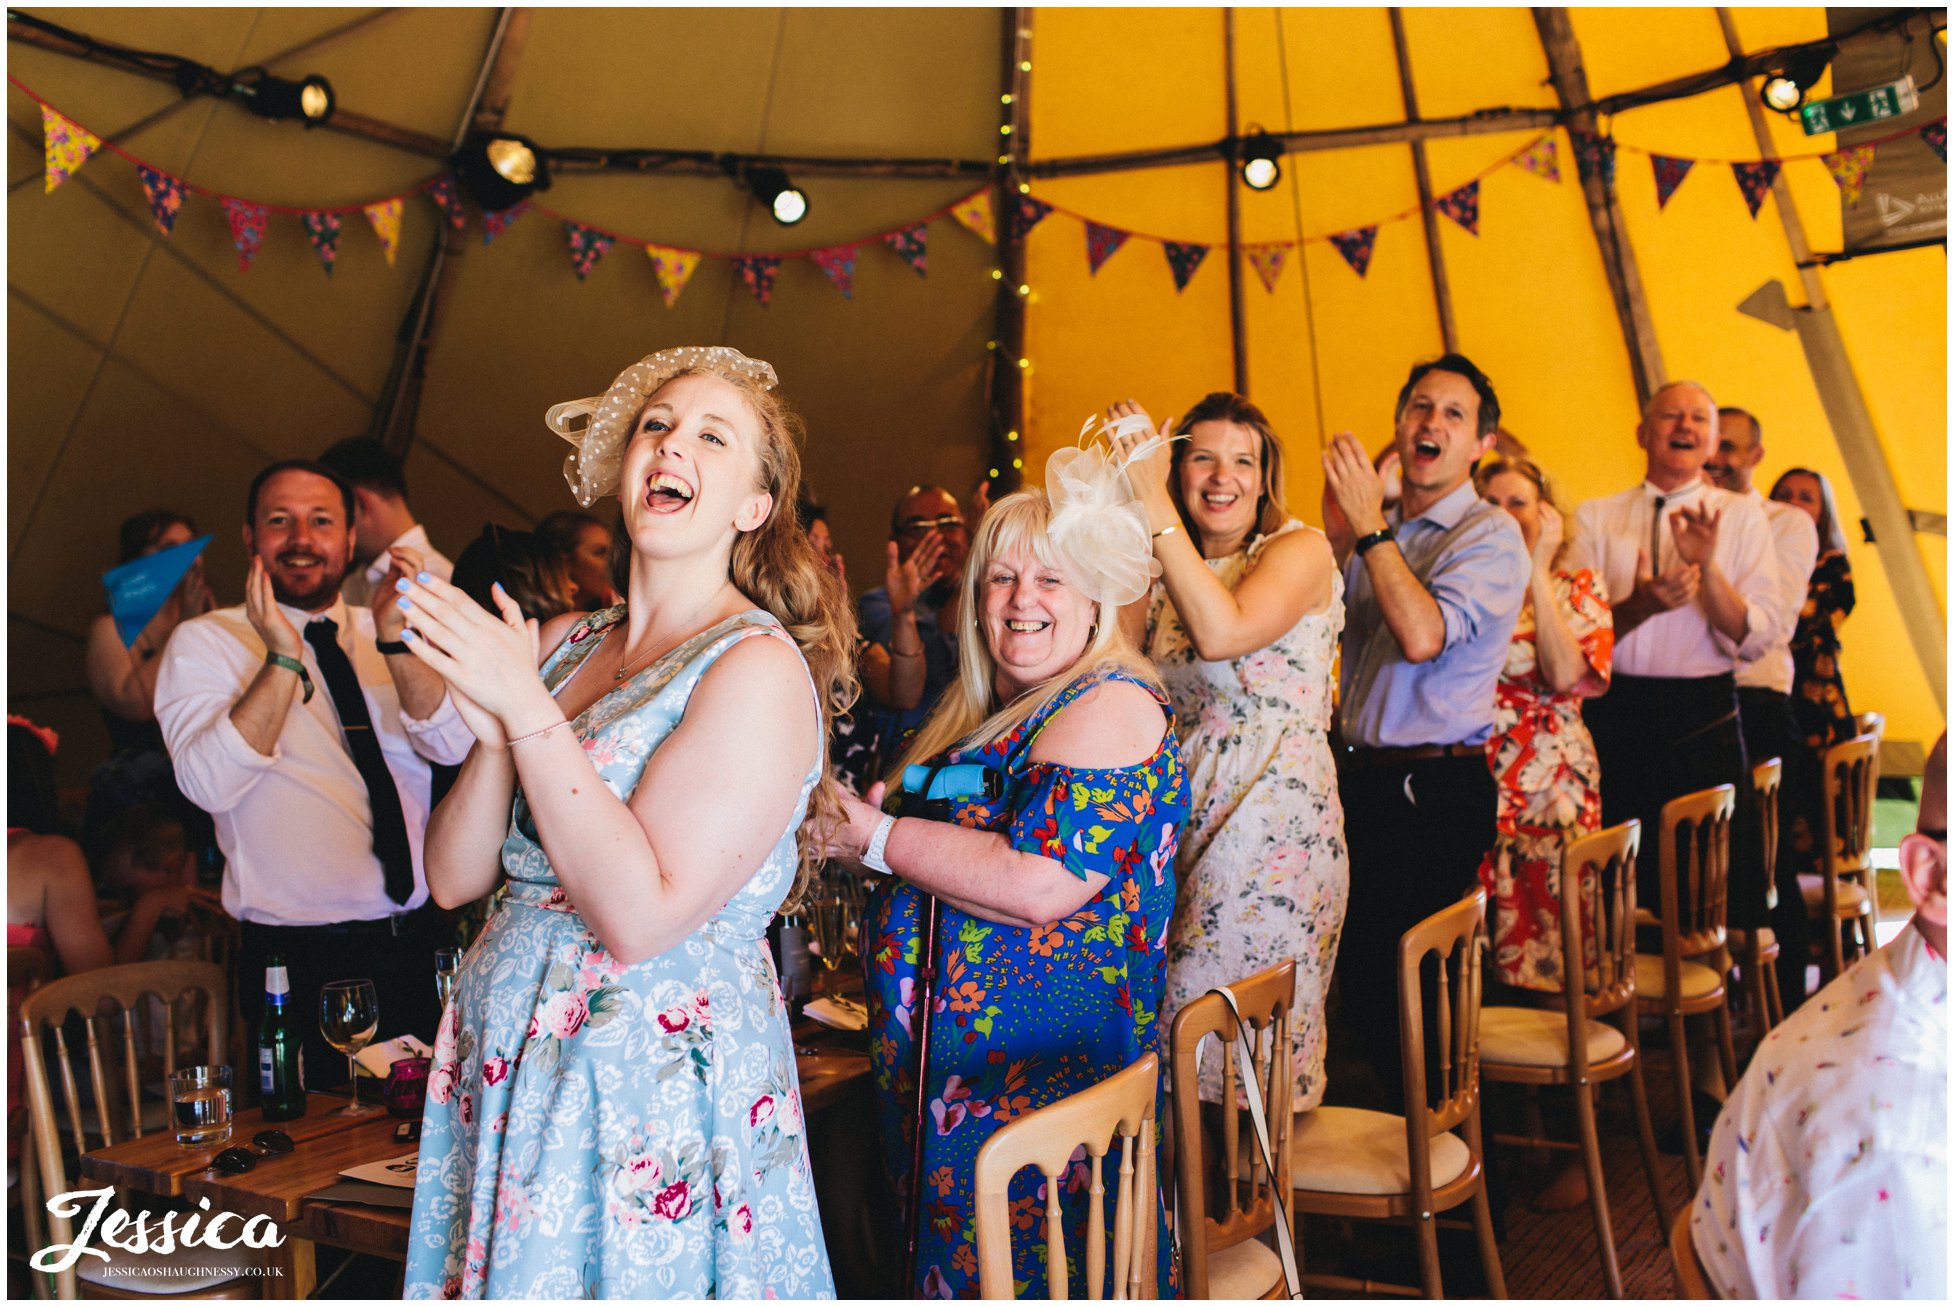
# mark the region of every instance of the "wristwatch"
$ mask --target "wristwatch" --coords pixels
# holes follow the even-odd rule
[[[863,865],[881,874],[894,875],[893,868],[885,861],[884,852],[889,836],[898,819],[893,815],[884,815],[875,830],[861,859]]]
[[[1395,530],[1388,525],[1377,531],[1366,535],[1357,540],[1354,545],[1354,555],[1361,558],[1372,548],[1385,542],[1395,540]]]

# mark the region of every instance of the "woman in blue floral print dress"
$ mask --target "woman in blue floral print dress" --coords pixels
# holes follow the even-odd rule
[[[956,803],[948,822],[883,816],[878,786],[861,802],[851,802],[839,850],[899,878],[878,889],[869,913],[868,998],[879,1133],[891,1188],[907,1201],[916,1129],[923,1130],[921,1222],[913,1291],[933,1299],[977,1296],[973,1194],[977,1150],[1004,1123],[1105,1079],[1151,1051],[1166,1057],[1158,1013],[1164,978],[1164,941],[1175,898],[1174,858],[1185,809],[1182,770],[1165,694],[1117,627],[1117,606],[1143,593],[1148,577],[1145,528],[1127,503],[1080,505],[1090,490],[1051,496],[1034,491],[1002,499],[983,519],[964,580],[963,675],[919,736],[908,760],[976,764],[996,775],[993,795]],[[1012,1182],[1013,1274],[1019,1291],[1041,1296],[1045,1283],[1042,1178],[1028,1168]],[[917,971],[926,893],[941,900],[925,1118],[915,1119]],[[1072,1296],[1085,1297],[1083,1247],[1089,1167],[1081,1150],[1063,1184]],[[1155,1272],[1162,1297],[1176,1291],[1163,1209]]]
[[[407,1297],[831,1297],[834,1292],[804,1140],[793,1045],[763,931],[797,880],[796,833],[812,803],[827,806],[822,720],[844,687],[853,635],[842,590],[817,563],[792,514],[799,467],[791,419],[772,392],[772,370],[729,349],[666,351],[625,370],[608,395],[576,405],[590,420],[569,470],[584,502],[622,482],[623,524],[632,546],[626,604],[535,628],[504,595],[500,620],[434,577],[403,585],[415,653],[441,672],[479,742],[429,828],[426,863],[432,896],[449,906],[501,887],[495,912],[467,956],[437,1037],[407,1258]]]

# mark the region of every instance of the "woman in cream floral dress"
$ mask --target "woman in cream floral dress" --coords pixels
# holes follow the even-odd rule
[[[1325,1006],[1348,896],[1348,868],[1334,763],[1326,735],[1331,719],[1331,662],[1343,621],[1341,581],[1324,535],[1287,516],[1279,501],[1282,449],[1261,411],[1243,397],[1219,391],[1206,397],[1173,429],[1181,438],[1130,472],[1150,519],[1163,578],[1130,617],[1171,695],[1187,775],[1190,811],[1178,859],[1179,901],[1168,943],[1168,976],[1162,1019],[1168,1026],[1181,1005],[1291,957],[1297,964],[1291,1031],[1292,1106],[1297,1112],[1318,1106],[1324,1093]],[[1220,1100],[1220,1057],[1208,1057],[1201,1067],[1202,1098]],[[1108,411],[1114,420],[1140,414],[1129,402]]]

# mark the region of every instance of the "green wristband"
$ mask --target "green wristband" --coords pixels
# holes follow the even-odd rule
[[[307,670],[300,660],[273,652],[267,652],[265,665],[277,667],[294,672],[300,679],[303,689],[302,703],[309,703],[314,693],[314,686]]]

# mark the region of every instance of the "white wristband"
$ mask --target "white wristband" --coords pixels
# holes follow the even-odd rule
[[[893,869],[884,859],[884,852],[888,839],[897,819],[894,815],[884,815],[874,832],[861,859],[862,865],[887,876],[893,874]]]

